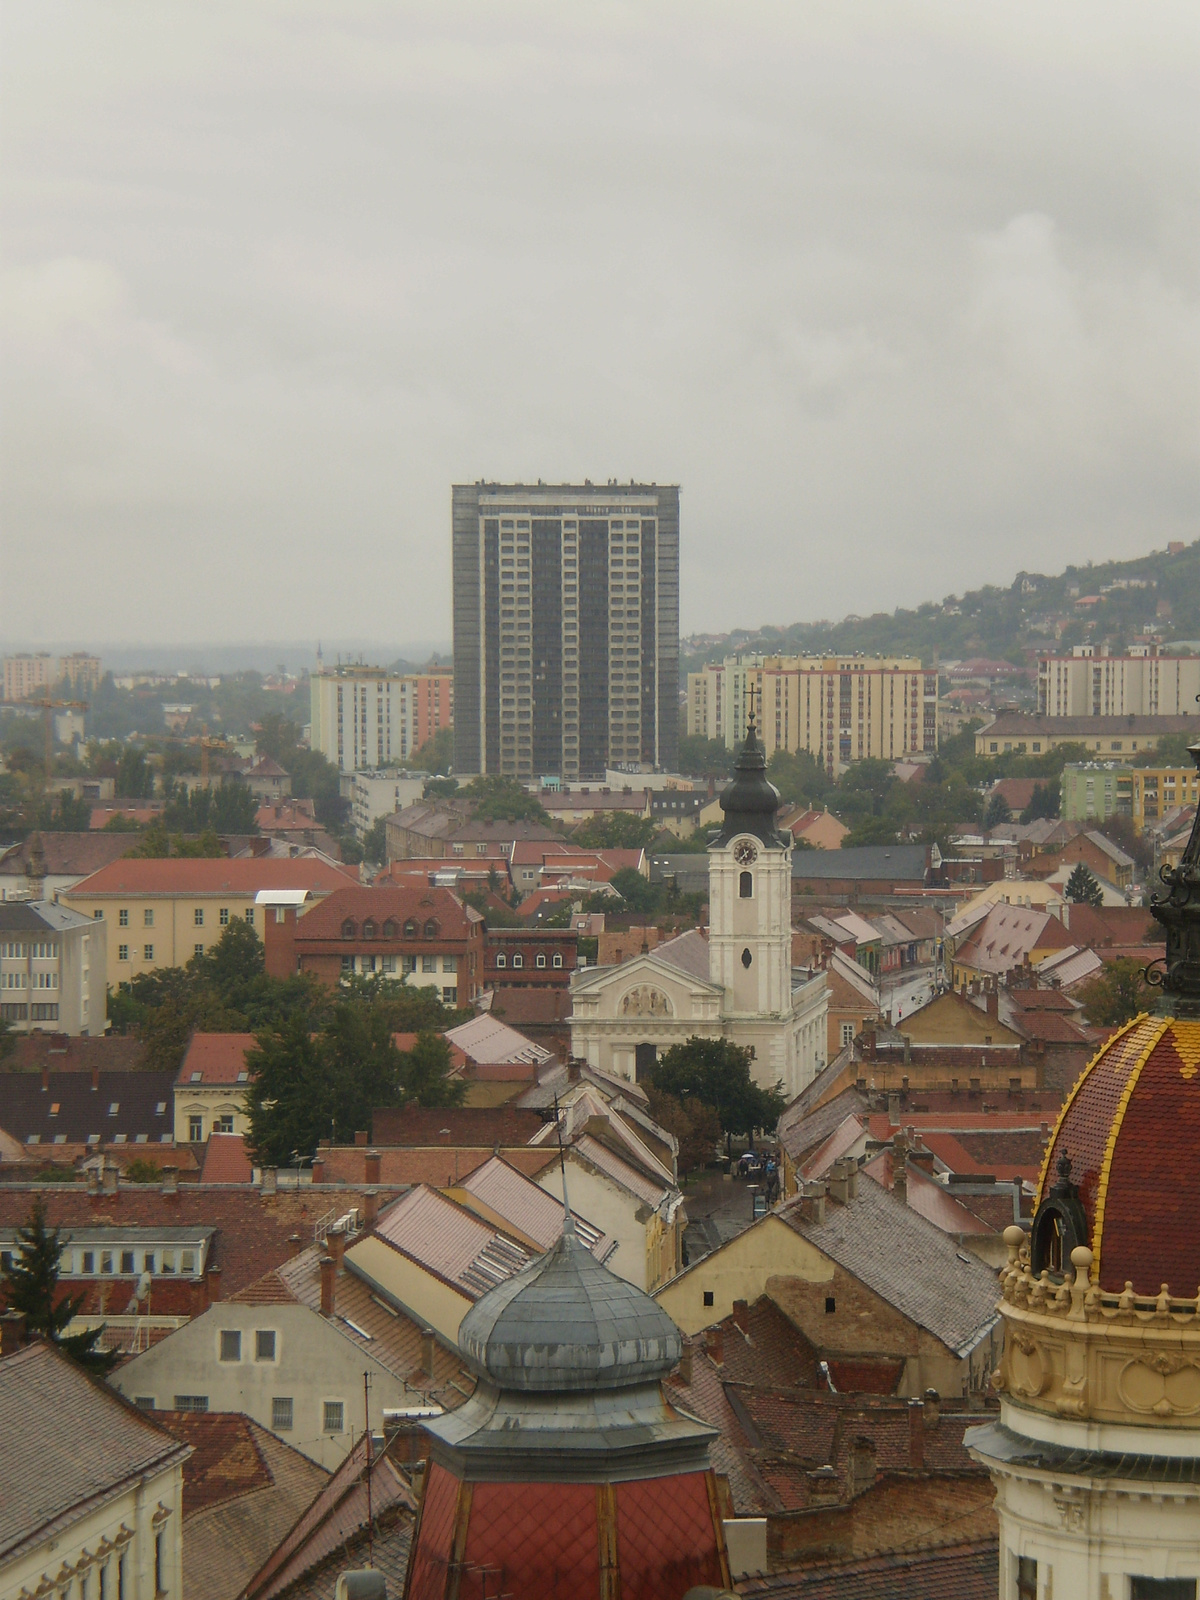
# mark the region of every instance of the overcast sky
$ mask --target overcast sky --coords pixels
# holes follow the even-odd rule
[[[1197,536],[1197,141],[1198,35],[1196,2],[729,0],[725,4],[417,3],[38,0],[3,11],[3,508],[0,635],[9,640],[449,639],[449,485],[458,479],[644,479],[682,483],[682,626],[686,632],[868,612]]]

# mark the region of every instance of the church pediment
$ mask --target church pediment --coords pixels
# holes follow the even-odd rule
[[[658,960],[651,952],[612,967],[594,969],[576,977],[572,984],[572,994],[578,1007],[580,1003],[597,1006],[605,1013],[613,1017],[677,1019],[693,1016],[697,1001],[711,997],[718,1000],[724,995],[721,987]]]

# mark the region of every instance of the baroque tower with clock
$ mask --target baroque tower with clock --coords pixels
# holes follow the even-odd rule
[[[751,717],[744,745],[738,751],[733,781],[719,798],[724,820],[708,848],[709,928],[689,930],[618,964],[580,970],[572,978],[571,1053],[606,1074],[633,1079],[644,1076],[662,1052],[693,1037],[727,1039],[750,1050],[752,1077],[765,1088],[780,1084],[789,1100],[800,1092],[826,1062],[827,996],[824,973],[791,968],[791,839],[774,826],[781,796],[767,778],[765,753]]]

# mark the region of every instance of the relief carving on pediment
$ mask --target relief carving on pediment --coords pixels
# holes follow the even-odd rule
[[[625,1016],[646,1017],[669,1017],[673,1015],[673,1008],[667,995],[660,990],[650,985],[640,985],[629,991],[623,998],[621,1004],[621,1014]]]

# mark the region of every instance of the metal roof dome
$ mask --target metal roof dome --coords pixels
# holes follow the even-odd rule
[[[502,1390],[551,1391],[625,1387],[660,1379],[679,1361],[682,1345],[678,1327],[656,1301],[597,1261],[579,1240],[568,1211],[562,1236],[552,1248],[510,1279],[486,1293],[466,1314],[459,1329],[459,1346],[474,1368]]]
[[[780,792],[767,778],[765,750],[758,737],[753,717],[750,717],[745,741],[737,756],[734,781],[720,794],[719,802],[724,814],[723,825],[714,843],[720,847],[740,835],[750,834],[774,849],[792,842],[775,828],[775,818],[782,802]]]

